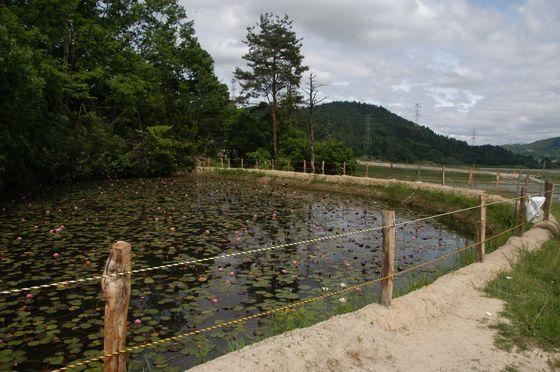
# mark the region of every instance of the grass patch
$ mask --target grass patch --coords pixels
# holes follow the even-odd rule
[[[515,346],[523,350],[535,345],[546,350],[559,350],[560,344],[560,237],[553,240],[546,243],[541,250],[530,252],[522,252],[519,261],[510,272],[501,273],[497,278],[488,284],[486,291],[491,296],[499,298],[506,302],[505,308],[502,314],[511,321],[507,323],[503,322],[494,327],[499,331],[496,340],[497,345],[507,350],[511,350]]]

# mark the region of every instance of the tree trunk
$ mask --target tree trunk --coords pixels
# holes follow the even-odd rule
[[[273,158],[277,160],[278,158],[278,151],[279,153],[278,144],[278,122],[277,113],[276,100],[274,100],[272,104],[271,110],[272,120],[272,130],[273,152]]]

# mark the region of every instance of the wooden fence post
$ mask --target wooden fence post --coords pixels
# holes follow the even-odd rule
[[[273,158],[271,161],[271,169],[274,170],[275,168],[275,161]]]
[[[394,174],[393,167],[394,169],[394,164],[395,163],[391,162],[391,179],[394,179]]]
[[[543,214],[543,219],[544,221],[548,221],[550,216],[550,212],[551,204],[553,196],[554,184],[547,180],[545,183],[544,194],[545,192],[545,202],[543,206],[544,216]]]
[[[418,165],[417,170],[417,180],[420,181],[421,177],[420,165]]]
[[[242,157],[241,159],[241,169],[245,168],[244,167],[244,161]]]
[[[303,173],[306,173],[306,160],[303,160]]]
[[[321,164],[322,169],[322,173],[324,176],[325,172],[325,163],[326,162],[322,161],[322,166]]]
[[[346,175],[346,161],[344,161],[343,164],[343,175]]]
[[[445,172],[445,165],[443,165],[442,168],[442,186],[445,186],[446,185]]]
[[[386,279],[381,281],[381,289],[380,304],[386,306],[390,306],[392,301],[394,265],[395,255],[395,211],[383,211],[382,218],[382,226],[388,226],[383,229],[383,252],[381,277]]]
[[[486,248],[486,226],[487,204],[487,194],[481,194],[479,200],[480,205],[479,216],[479,220],[477,226],[477,239],[476,262],[483,262],[485,254]]]
[[[227,161],[227,165],[228,169],[231,168],[231,158],[228,157]]]
[[[521,187],[521,196],[519,208],[520,215],[519,216],[519,224],[521,225],[519,228],[519,235],[521,236],[525,233],[526,215],[525,210],[525,206],[526,194],[527,192],[525,187]]]
[[[128,309],[129,308],[131,289],[131,244],[121,241],[117,241],[113,245],[106,263],[101,284],[105,300],[104,331],[104,355],[115,353],[125,349],[126,341]],[[126,371],[126,353],[120,353],[115,356],[105,358],[104,367],[104,372],[122,372]],[[121,274],[125,272],[129,274]]]
[[[495,192],[497,194],[499,193],[500,177],[500,172],[496,173]]]
[[[365,177],[369,177],[369,166],[370,165],[366,164]]]
[[[469,188],[472,187],[473,183],[473,170],[472,168],[469,170],[468,185]]]

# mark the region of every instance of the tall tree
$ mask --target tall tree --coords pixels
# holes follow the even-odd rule
[[[151,175],[168,174],[177,166],[188,170],[197,154],[207,151],[210,155],[223,146],[225,125],[232,110],[226,86],[215,77],[212,57],[198,44],[193,24],[177,0],[12,0],[4,3],[0,0],[0,188],[45,181],[111,177],[122,175]]]
[[[312,173],[315,173],[315,131],[313,117],[318,105],[322,103],[327,97],[318,98],[319,88],[327,85],[322,83],[317,82],[317,75],[312,73],[309,74],[309,79],[307,83],[307,87],[303,89],[307,96],[307,108],[308,112],[307,121],[308,136],[309,140],[310,156],[310,161],[311,169]]]
[[[242,88],[242,95],[246,98],[260,98],[265,97],[269,104],[271,112],[272,130],[272,145],[274,157],[277,160],[279,153],[279,145],[278,141],[279,123],[278,111],[282,100],[290,93],[292,88],[299,87],[302,74],[308,68],[302,64],[304,58],[301,52],[302,43],[293,30],[292,22],[287,15],[281,17],[266,13],[261,16],[257,25],[248,28],[247,39],[243,42],[249,47],[249,51],[243,57],[247,62],[248,71],[237,67],[233,75],[239,80]]]

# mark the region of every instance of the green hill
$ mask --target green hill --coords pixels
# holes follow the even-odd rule
[[[488,145],[478,146],[470,146],[464,141],[437,134],[427,127],[418,125],[395,114],[382,107],[369,104],[353,102],[331,102],[319,106],[315,118],[317,125],[319,138],[333,137],[339,139],[352,148],[355,154],[361,157],[371,157],[393,161],[404,162],[412,162],[425,161],[448,164],[508,165],[537,166],[536,161],[530,157],[513,153],[499,146]]]
[[[531,156],[537,159],[541,159],[547,157],[551,159],[558,159],[560,156],[560,137],[554,137],[556,138],[551,138],[537,141],[532,143],[526,144],[508,144],[503,146],[504,148],[517,154],[519,154]]]

